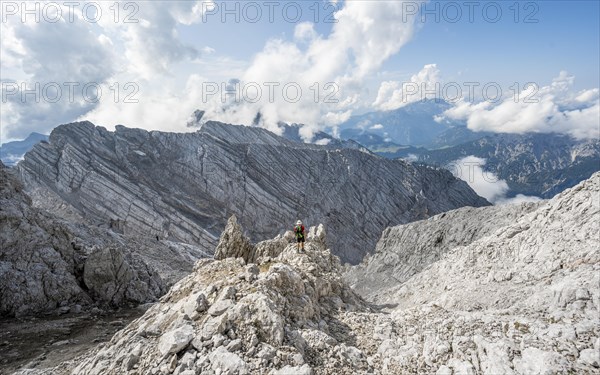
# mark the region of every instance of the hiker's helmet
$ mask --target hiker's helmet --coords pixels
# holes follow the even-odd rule
[[[302,225],[301,219],[300,221],[299,219],[296,223],[296,225]]]

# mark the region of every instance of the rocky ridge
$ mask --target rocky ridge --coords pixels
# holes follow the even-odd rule
[[[333,150],[329,147],[295,142],[276,135],[262,128],[207,122],[196,132],[181,134],[119,127],[113,132],[86,122],[57,126],[50,135],[49,142],[36,145],[16,167],[36,206],[52,210],[63,216],[127,234],[149,236],[193,245],[212,253],[229,216],[235,214],[253,242],[274,237],[300,218],[307,223],[323,223],[329,228],[332,250],[345,262],[358,263],[375,244],[380,233],[386,227],[421,219],[462,206],[483,206],[489,203],[474,193],[465,182],[455,178],[446,170],[423,166],[414,166],[401,160],[388,160],[357,149],[342,148]]]
[[[368,293],[371,298],[375,294],[386,294],[387,288],[397,286],[438,260],[447,252],[459,246],[465,246],[483,237],[490,235],[499,228],[510,224],[524,215],[538,208],[539,203],[525,203],[518,205],[504,205],[478,208],[466,207],[440,214],[426,220],[388,228],[384,230],[376,246],[375,252],[367,256],[360,265],[349,268],[344,277],[349,284],[358,292],[362,294]]]
[[[347,321],[351,319],[361,320],[361,315],[372,310],[342,282],[340,260],[325,248],[325,232],[323,226],[311,227],[308,234],[305,253],[298,253],[291,232],[277,238],[252,245],[243,235],[235,217],[231,217],[222,236],[217,253],[220,260],[202,260],[197,263],[193,273],[178,283],[154,306],[143,316],[115,335],[109,343],[96,349],[89,355],[49,370],[25,370],[21,373],[84,374],[230,374],[312,374],[315,370],[341,374],[353,374],[356,369],[368,369],[370,365]],[[246,263],[253,259],[258,263]]]
[[[310,228],[305,253],[298,253],[291,233],[253,245],[245,238],[235,218],[230,219],[220,241],[216,260],[200,260],[193,273],[178,283],[144,315],[116,334],[110,342],[73,361],[49,370],[25,370],[19,374],[168,374],[185,375],[208,374],[401,374],[405,373],[466,374],[499,374],[598,373],[600,367],[598,311],[599,306],[598,275],[599,270],[597,225],[600,206],[600,173],[538,207],[515,207],[514,219],[465,246],[460,245],[442,254],[441,258],[383,295],[367,296],[372,302],[363,301],[344,281],[339,260],[327,248],[323,226]]]

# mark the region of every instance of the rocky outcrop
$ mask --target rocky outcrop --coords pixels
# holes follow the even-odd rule
[[[51,369],[26,370],[21,375],[108,374],[326,374],[499,374],[597,373],[600,344],[597,320],[599,304],[598,275],[599,268],[597,223],[600,213],[600,173],[589,180],[538,207],[516,207],[521,216],[465,246],[458,246],[384,296],[378,295],[375,302],[386,305],[371,305],[359,297],[342,279],[339,259],[327,251],[324,227],[309,229],[305,253],[298,253],[293,243],[283,244],[275,257],[248,263],[241,257],[228,257],[249,254],[234,247],[241,245],[248,249],[242,230],[232,219],[220,244],[222,260],[200,260],[191,274],[177,284],[154,306],[141,317],[116,334],[111,341],[74,360]]]
[[[459,245],[444,253],[441,258],[403,283],[390,282],[382,293],[374,287],[373,293],[363,291],[366,298],[391,307],[394,325],[385,344],[379,348],[383,357],[388,357],[388,368],[401,373],[408,368],[428,369],[441,374],[483,373],[524,374],[569,373],[597,373],[600,329],[598,322],[600,303],[600,264],[598,226],[600,215],[600,172],[589,179],[530,210],[523,210],[523,206],[511,206],[519,215],[500,224],[494,231],[464,246]],[[494,207],[483,210],[494,214]],[[416,361],[413,353],[421,353]]]
[[[384,230],[373,254],[366,257],[361,264],[350,268],[344,276],[348,283],[358,292],[362,294],[368,294],[372,297],[376,294],[386,294],[387,288],[397,286],[438,260],[447,252],[459,246],[465,246],[481,238],[493,233],[500,228],[510,224],[524,215],[538,208],[539,203],[524,203],[519,205],[505,205],[479,208],[467,207],[440,214],[429,219],[408,224],[388,228]]]
[[[134,238],[120,235],[104,229],[94,228],[60,219],[42,210],[32,207],[30,198],[24,193],[22,185],[10,170],[0,164],[0,315],[24,315],[42,312],[57,311],[64,312],[77,305],[85,307],[94,304],[113,307],[154,301],[166,291],[167,287],[182,277],[203,254],[190,246],[158,242],[154,239]]]
[[[17,167],[35,206],[49,208],[69,218],[80,218],[93,226],[110,227],[124,234],[148,236],[195,245],[208,252],[212,252],[229,217],[235,214],[251,240],[257,242],[282,234],[299,218],[308,224],[321,222],[328,228],[330,245],[344,262],[358,263],[374,246],[381,231],[386,227],[426,218],[458,207],[488,205],[487,201],[479,197],[462,181],[456,179],[446,170],[414,165],[398,160],[388,160],[357,149],[328,147],[294,142],[260,128],[207,122],[195,133],[178,134],[127,128],[118,125],[113,133],[87,122],[55,127],[47,143],[37,144]]]
[[[284,235],[279,235],[274,239],[262,241],[255,245],[251,244],[249,239],[244,236],[241,227],[237,222],[237,218],[234,214],[228,221],[227,225],[220,238],[219,243],[216,248],[214,258],[219,260],[229,258],[241,258],[247,263],[261,263],[275,257],[279,256],[281,252],[287,245],[295,240],[295,237],[291,231],[287,231]]]
[[[233,258],[243,258],[246,262],[254,260],[254,247],[250,242],[243,234],[240,226],[237,222],[237,218],[234,214],[229,220],[222,234],[218,245],[215,250],[214,258],[219,260],[232,257]]]
[[[352,312],[357,318],[361,313],[370,311],[369,307],[342,282],[340,261],[323,246],[325,234],[323,227],[311,229],[314,236],[308,238],[305,253],[298,254],[294,244],[288,244],[278,249],[278,255],[255,264],[233,255],[247,255],[237,247],[248,248],[248,240],[244,238],[241,228],[232,217],[218,247],[222,260],[202,260],[198,262],[193,273],[178,283],[161,299],[161,303],[150,308],[145,315],[114,336],[109,344],[71,362],[49,370],[54,374],[122,374],[129,370],[138,374],[168,373],[183,374],[310,374],[321,373],[354,374],[356,370],[365,370],[369,368],[366,358],[345,320],[344,314]],[[44,373],[43,369],[29,373]]]

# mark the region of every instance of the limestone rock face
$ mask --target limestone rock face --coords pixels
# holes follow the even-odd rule
[[[334,148],[290,141],[261,128],[207,122],[195,133],[178,134],[127,128],[119,125],[114,133],[85,121],[60,126],[54,129],[48,142],[37,144],[17,167],[35,206],[48,208],[66,217],[113,230],[126,235],[138,235],[194,245],[206,252],[212,252],[230,216],[234,214],[253,242],[270,239],[288,229],[299,219],[309,225],[322,222],[329,230],[329,244],[343,262],[358,263],[373,248],[382,230],[389,226],[427,218],[436,214],[464,206],[485,206],[489,203],[474,193],[465,182],[456,179],[446,170],[410,164],[400,160],[388,160],[356,148]]]
[[[194,261],[206,255],[192,246],[157,241],[153,239],[127,237],[102,228],[95,228],[61,219],[41,209],[32,207],[31,200],[24,191],[21,183],[11,170],[0,164],[0,315],[25,315],[68,308],[75,305],[86,306],[96,304],[116,307],[127,304],[137,304],[156,300],[166,292],[168,286],[181,278],[183,274],[190,271]]]
[[[501,222],[496,230],[491,230],[492,222],[483,223],[485,235],[466,228],[473,238],[445,251],[434,261],[402,282],[389,278],[385,293],[363,293],[369,302],[355,293],[343,279],[341,261],[327,249],[324,227],[309,227],[305,253],[298,253],[295,244],[279,239],[269,244],[268,249],[282,244],[273,257],[256,258],[255,263],[242,258],[250,252],[227,246],[248,248],[246,240],[240,240],[243,230],[231,219],[227,236],[223,236],[220,254],[242,254],[238,258],[226,256],[219,260],[204,259],[197,262],[193,273],[174,285],[164,297],[141,317],[117,333],[109,343],[52,369],[27,370],[20,373],[31,375],[113,375],[126,373],[145,374],[325,374],[506,374],[597,373],[600,343],[598,322],[600,261],[597,250],[600,243],[597,226],[600,210],[600,172],[590,179],[548,201],[532,206],[512,206],[512,219]],[[453,212],[447,219],[456,222],[463,212]],[[448,223],[441,226],[459,231],[461,226]],[[498,208],[489,208],[491,216],[499,214]],[[476,221],[485,215],[471,212]],[[138,359],[132,362],[130,353],[136,353]],[[431,224],[421,223],[424,230]]]
[[[228,221],[228,223],[220,238],[220,240],[216,248],[214,258],[219,260],[227,258],[241,258],[247,263],[261,263],[266,260],[277,257],[286,247],[290,243],[294,242],[295,236],[291,231],[287,231],[284,235],[279,235],[273,239],[262,241],[255,245],[251,244],[250,240],[244,235],[241,226],[237,223],[237,219],[234,214]]]
[[[108,301],[113,305],[118,306],[127,301],[138,303],[145,302],[148,294],[159,292],[161,291],[151,291],[151,286],[138,278],[138,272],[151,273],[155,273],[145,263],[141,262],[137,265],[131,257],[128,262],[126,258],[128,256],[116,248],[103,248],[90,253],[84,265],[83,278],[86,287],[90,290],[90,294],[97,299]],[[157,293],[154,297],[160,296]]]
[[[520,205],[504,205],[481,208],[466,207],[437,215],[429,219],[408,224],[388,228],[384,230],[373,254],[366,257],[360,265],[351,268],[343,275],[356,291],[362,294],[368,293],[372,298],[376,294],[385,294],[387,288],[397,286],[438,260],[447,252],[459,246],[465,246],[481,238],[494,233],[499,228],[510,224],[524,215],[538,208],[539,203],[524,203]]]
[[[365,270],[379,267],[393,273],[396,269],[402,282],[376,275],[366,282],[371,288],[358,288],[366,299],[390,308],[394,325],[381,331],[387,339],[380,348],[380,354],[390,348],[388,365],[400,372],[414,365],[440,373],[505,373],[509,374],[558,373],[597,373],[598,369],[590,355],[599,343],[600,329],[598,322],[600,303],[600,263],[598,225],[600,217],[600,173],[595,173],[591,178],[547,201],[527,206],[520,205],[469,210],[461,209],[426,221],[392,229],[382,237],[380,252],[355,271],[350,271],[350,278],[358,285]],[[450,227],[461,241],[446,241],[437,261],[430,261],[435,246],[422,246],[428,242],[418,235],[411,235],[418,240],[412,243],[407,233],[418,228],[435,236]],[[426,262],[418,263],[417,249]],[[421,353],[415,363],[411,353]],[[395,256],[388,265],[383,264],[390,256]],[[414,268],[427,263],[420,272]],[[479,232],[472,231],[471,226],[479,227]]]

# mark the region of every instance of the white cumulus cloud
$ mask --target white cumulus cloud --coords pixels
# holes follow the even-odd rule
[[[552,132],[568,134],[578,139],[589,138],[598,138],[600,134],[600,102],[597,88],[576,92],[572,91],[574,77],[563,71],[549,85],[538,88],[532,85],[526,87],[516,96],[507,97],[496,104],[486,101],[477,103],[473,103],[462,100],[457,102],[455,106],[444,113],[444,117],[456,120],[465,120],[470,130],[512,133],[541,132],[548,133]]]
[[[33,17],[26,18],[27,22],[22,23],[20,18],[9,17],[1,24],[3,66],[1,132],[5,138],[25,138],[29,133],[36,131],[44,133],[67,119],[74,119],[94,108],[98,97],[97,88],[115,74],[117,67],[113,62],[115,57],[105,36],[95,34],[90,23],[75,14],[71,22],[66,21],[69,17],[68,9],[63,9],[63,18],[54,23],[46,22],[36,22]]]
[[[207,47],[199,51],[183,42],[178,34],[178,26],[198,23],[208,1],[166,1],[138,2],[82,2],[75,6],[58,2],[53,4],[60,7],[61,17],[56,17],[59,22],[49,22],[44,17],[38,23],[32,15],[25,23],[21,22],[21,15],[10,16],[0,25],[2,33],[1,49],[3,74],[3,97],[8,98],[2,106],[1,129],[3,137],[24,138],[32,131],[47,132],[56,125],[81,119],[88,119],[110,128],[119,123],[151,129],[171,129],[179,117],[187,117],[200,101],[197,88],[188,86],[191,82],[196,82],[197,76],[187,74],[183,75],[172,68],[181,61],[196,63],[201,56],[214,54],[214,49]],[[40,88],[37,98],[32,95],[24,96],[14,92],[14,84],[25,84],[27,89],[35,88],[38,83]],[[139,102],[135,103],[124,100],[130,95]],[[87,84],[93,86],[87,91],[83,92]],[[96,14],[89,9],[100,7]],[[57,96],[56,86],[63,90]],[[179,116],[179,111],[186,111],[185,116]],[[85,19],[84,14],[97,20]]]
[[[382,82],[378,91],[377,97],[373,104],[374,107],[381,110],[394,110],[424,99],[432,99],[436,97],[430,93],[436,93],[442,91],[435,87],[441,85],[440,76],[440,71],[435,64],[427,64],[418,73],[411,76],[410,80],[405,82],[397,81],[386,81]]]
[[[414,30],[414,16],[407,16],[402,13],[406,1],[367,1],[347,0],[335,14],[336,21],[328,35],[317,35],[313,25],[308,21],[295,26],[295,42],[277,38],[269,40],[262,51],[256,54],[247,70],[240,78],[242,84],[255,83],[262,85],[267,82],[277,83],[274,96],[270,98],[265,87],[259,100],[254,103],[242,101],[236,106],[231,106],[225,112],[219,100],[207,107],[207,117],[233,123],[251,123],[257,112],[261,112],[262,126],[271,129],[276,128],[278,121],[303,123],[307,140],[318,130],[344,120],[358,101],[367,76],[375,71],[391,56],[398,52],[401,47],[412,38]],[[297,101],[282,93],[283,85],[296,84],[303,90]]]

